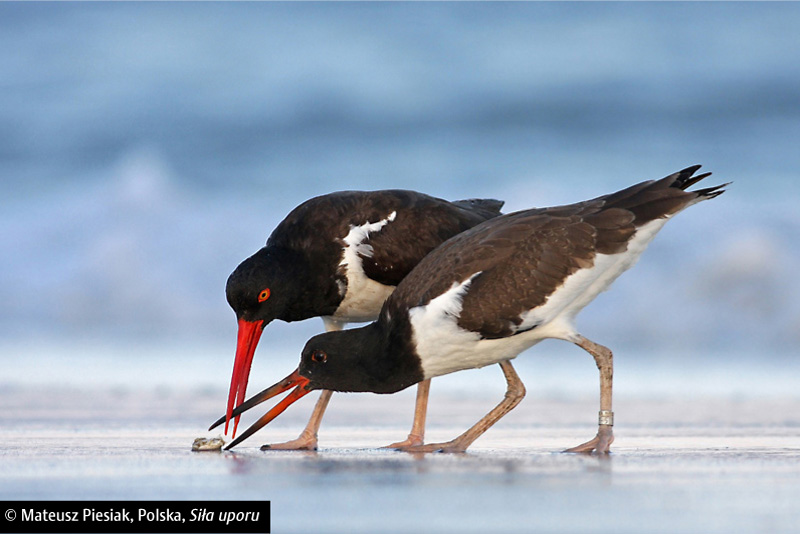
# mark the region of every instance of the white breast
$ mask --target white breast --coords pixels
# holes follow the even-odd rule
[[[506,338],[490,340],[482,339],[479,334],[464,329],[458,326],[457,322],[461,312],[463,297],[469,289],[471,282],[480,272],[470,276],[467,280],[455,284],[446,292],[432,300],[426,305],[409,309],[409,318],[412,326],[413,340],[426,379],[465,369],[478,368],[512,358],[535,343],[523,334]]]
[[[373,248],[365,242],[370,233],[379,231],[386,225],[396,219],[396,212],[392,212],[389,216],[375,223],[366,223],[359,226],[351,225],[349,233],[343,240],[345,245],[339,266],[344,270],[347,280],[347,286],[341,288],[344,292],[344,298],[333,317],[341,321],[350,322],[362,322],[374,320],[378,315],[383,304],[396,287],[387,286],[374,281],[367,277],[364,272],[360,256],[372,257]]]
[[[544,304],[521,314],[522,322],[516,329],[521,332],[537,324],[533,329],[509,337],[497,339],[481,339],[480,335],[459,327],[457,322],[460,315],[464,296],[469,290],[472,279],[481,273],[475,273],[426,305],[412,308],[409,312],[415,346],[426,379],[465,369],[478,368],[512,358],[547,337],[574,341],[577,334],[573,321],[578,312],[604,290],[623,272],[633,265],[667,219],[658,219],[640,227],[629,243],[626,252],[610,255],[598,254],[591,269],[582,269],[571,275],[552,293]]]

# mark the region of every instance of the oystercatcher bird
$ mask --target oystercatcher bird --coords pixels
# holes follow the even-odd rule
[[[274,319],[290,322],[321,316],[327,331],[340,330],[347,322],[365,322],[375,320],[384,302],[398,284],[426,254],[449,238],[486,220],[499,215],[503,202],[491,199],[473,199],[450,202],[412,191],[384,190],[371,192],[350,191],[334,193],[310,199],[296,208],[276,227],[264,247],[240,264],[229,277],[226,288],[227,299],[238,320],[237,348],[226,413],[210,429],[224,422],[226,435],[230,419],[235,416],[234,438],[241,411],[259,403],[265,394],[257,395],[234,413],[234,403],[241,405],[244,398],[252,361],[263,328]],[[262,448],[313,449],[317,447],[317,431],[331,395],[325,390],[318,401],[307,426],[297,439],[282,444],[266,445]],[[422,443],[429,382],[425,381],[419,385],[413,427],[408,439],[393,445]]]
[[[573,318],[624,271],[630,268],[669,218],[692,204],[718,196],[727,184],[687,192],[687,188],[711,174],[694,175],[700,166],[693,166],[657,181],[647,181],[609,195],[572,205],[522,211],[491,219],[452,238],[425,257],[387,299],[376,322],[360,328],[315,336],[306,343],[298,370],[280,384],[283,390],[296,386],[293,393],[250,428],[260,428],[298,398],[315,389],[358,392],[393,393],[421,381],[449,373],[499,363],[507,381],[506,397],[474,426],[448,443],[410,444],[399,447],[411,451],[462,451],[520,402],[526,390],[508,361],[545,338],[562,339],[574,343],[593,355],[600,373],[600,407],[597,436],[567,451],[607,453],[613,440],[612,383],[613,363],[611,350],[578,334]]]

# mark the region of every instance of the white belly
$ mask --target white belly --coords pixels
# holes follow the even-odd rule
[[[360,272],[361,276],[351,274],[352,270],[348,270],[348,288],[344,299],[332,317],[343,322],[364,322],[376,320],[384,302],[394,290],[395,286],[388,286],[372,281]]]

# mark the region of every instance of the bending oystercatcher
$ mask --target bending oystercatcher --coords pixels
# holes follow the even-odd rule
[[[234,413],[233,408],[244,400],[253,355],[264,327],[275,318],[289,322],[321,316],[328,331],[340,330],[346,322],[364,322],[376,319],[383,303],[399,283],[426,254],[449,238],[499,214],[503,202],[490,199],[475,199],[450,202],[412,191],[385,190],[372,192],[349,191],[333,193],[308,200],[296,208],[276,227],[264,247],[240,264],[228,279],[226,290],[227,299],[238,320],[237,348],[226,413],[210,429],[224,422],[226,434],[231,417],[236,416],[233,431],[234,438],[241,412],[259,402],[257,396]],[[298,439],[264,448],[304,449],[316,448],[317,432],[331,393],[323,392],[306,428]],[[422,443],[429,384],[426,380],[419,387],[412,431],[407,440],[394,445]]]
[[[252,427],[261,427],[298,398],[315,389],[360,392],[391,393],[443,374],[499,363],[507,381],[507,393],[502,402],[465,433],[446,443],[402,446],[408,451],[463,451],[488,428],[520,402],[526,390],[508,361],[545,338],[563,339],[575,343],[593,356],[600,371],[600,409],[597,436],[567,451],[607,453],[613,440],[612,383],[613,363],[611,350],[580,336],[574,325],[574,316],[634,263],[669,218],[694,203],[718,196],[726,184],[693,191],[685,190],[710,174],[693,175],[701,166],[694,166],[657,181],[647,181],[615,193],[572,205],[523,211],[491,219],[447,241],[421,261],[386,302],[377,321],[361,328],[315,336],[305,346],[298,370],[282,383],[283,390],[297,385],[292,394]]]

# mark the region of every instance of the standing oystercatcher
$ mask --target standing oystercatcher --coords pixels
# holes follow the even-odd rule
[[[226,288],[227,299],[238,320],[237,348],[226,413],[211,429],[224,422],[226,434],[231,417],[236,416],[233,431],[234,438],[240,413],[259,402],[259,395],[234,413],[234,402],[239,406],[244,399],[253,355],[264,327],[275,318],[289,322],[321,316],[328,331],[340,330],[346,322],[363,322],[375,320],[384,302],[398,284],[426,254],[449,238],[499,214],[503,201],[475,199],[450,202],[412,191],[385,190],[372,192],[349,191],[333,193],[308,200],[296,208],[276,227],[263,248],[241,263],[229,277]],[[317,447],[317,431],[332,392],[324,391],[320,396],[309,423],[298,439],[262,448],[313,449]],[[427,379],[419,385],[414,421],[409,439],[391,446],[422,444],[429,383]]]
[[[305,345],[299,369],[283,383],[284,390],[297,385],[292,394],[253,426],[263,426],[298,398],[315,389],[360,392],[393,393],[418,382],[449,373],[499,363],[507,380],[507,392],[503,401],[466,432],[449,442],[423,445],[411,444],[398,447],[410,451],[463,451],[486,430],[520,402],[526,390],[508,361],[545,338],[563,339],[575,343],[593,356],[600,372],[599,432],[593,439],[567,451],[607,453],[613,440],[612,383],[613,363],[611,350],[580,336],[574,325],[574,316],[637,260],[646,247],[670,217],[692,204],[721,195],[723,185],[692,191],[685,190],[711,173],[693,176],[700,166],[694,166],[657,181],[647,181],[615,193],[572,205],[522,211],[491,219],[447,241],[421,261],[386,302],[377,321],[361,328],[315,336]]]

